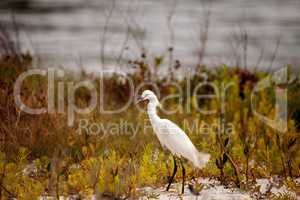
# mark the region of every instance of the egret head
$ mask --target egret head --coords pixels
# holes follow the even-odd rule
[[[160,104],[155,94],[150,90],[146,90],[144,91],[143,91],[142,95],[138,97],[137,102],[137,103],[148,100],[150,104],[151,103],[152,103],[158,106],[160,106]]]

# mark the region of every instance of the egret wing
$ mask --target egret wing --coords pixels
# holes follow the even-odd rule
[[[161,137],[161,142],[174,154],[180,157],[182,156],[183,157],[189,160],[194,163],[195,166],[200,167],[204,166],[210,158],[209,154],[203,153],[198,151],[189,138],[180,127],[179,127],[174,123],[169,120],[165,119],[163,119],[161,123],[160,129]]]

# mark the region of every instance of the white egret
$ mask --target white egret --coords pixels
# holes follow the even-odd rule
[[[159,140],[161,145],[169,150],[173,154],[174,164],[174,170],[167,187],[167,192],[171,184],[177,171],[176,157],[178,157],[180,161],[182,168],[182,174],[183,178],[182,183],[182,193],[184,193],[185,173],[185,169],[181,157],[185,158],[193,163],[197,168],[201,168],[208,162],[210,158],[209,154],[198,151],[189,138],[184,132],[181,128],[180,128],[174,123],[167,119],[161,119],[157,114],[156,109],[160,104],[156,96],[153,92],[149,90],[145,90],[142,94],[138,99],[138,102],[148,100],[147,111],[153,129]]]

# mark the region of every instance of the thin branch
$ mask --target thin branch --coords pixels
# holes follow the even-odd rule
[[[116,60],[116,63],[118,66],[123,58],[123,55],[129,40],[130,32],[130,28],[128,25],[126,32],[125,38],[124,41],[120,50],[120,52]]]
[[[173,79],[174,74],[173,69],[173,63],[174,57],[173,59],[174,47],[174,42],[175,38],[174,29],[172,25],[172,20],[174,16],[176,9],[176,7],[177,1],[175,0],[174,1],[170,10],[167,17],[167,26],[169,33],[169,35],[170,39],[168,48],[169,58],[168,72],[169,71],[168,81],[172,79]]]
[[[243,43],[243,61],[244,69],[247,69],[247,57],[248,41],[248,32],[246,28],[245,27],[241,27],[240,30],[241,31],[240,34],[242,35],[240,35],[242,43]]]
[[[8,190],[4,185],[3,186],[1,182],[0,184],[0,188],[4,189],[2,190],[4,191],[11,197],[16,198],[17,196],[13,193]]]
[[[259,57],[254,68],[254,72],[256,72],[258,67],[260,64],[263,58],[264,54],[264,47],[261,48],[263,49],[261,49]]]
[[[276,40],[276,45],[274,49],[273,53],[271,57],[270,63],[267,71],[269,71],[271,69],[274,62],[276,58],[280,44],[281,39],[280,35]]]
[[[108,14],[106,18],[104,28],[100,41],[101,50],[100,51],[100,55],[102,68],[104,68],[105,64],[105,53],[106,39],[106,35],[108,30],[108,26],[110,22],[110,20],[113,14],[113,12],[115,8],[116,4],[116,0],[113,0],[112,3],[112,7],[109,9]]]
[[[208,34],[210,25],[210,21],[211,11],[209,7],[208,9],[204,10],[204,16],[203,14],[204,22],[205,23],[201,24],[200,31],[200,48],[198,52],[198,65],[199,67],[202,63],[205,55],[207,44],[208,38]]]
[[[225,152],[226,156],[228,157],[229,161],[231,164],[234,170],[235,176],[236,174],[236,178],[237,184],[236,182],[237,187],[240,187],[240,177],[239,179],[240,175],[239,170],[237,165],[236,164],[233,160],[231,156],[230,156],[228,152]]]

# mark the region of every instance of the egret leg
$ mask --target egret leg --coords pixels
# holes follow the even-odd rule
[[[184,190],[185,180],[186,171],[185,170],[184,165],[181,159],[180,160],[180,161],[182,169],[182,194],[184,194]]]
[[[173,173],[169,181],[169,183],[166,189],[166,191],[168,191],[171,185],[171,183],[172,183],[174,178],[177,171],[177,167],[176,160],[175,156],[173,156],[174,164],[174,168]]]

